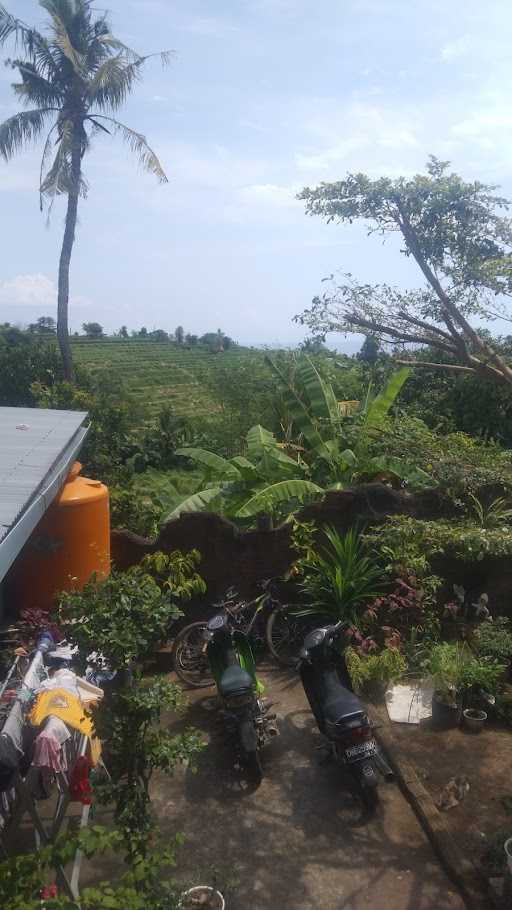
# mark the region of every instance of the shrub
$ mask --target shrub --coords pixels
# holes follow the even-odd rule
[[[345,659],[352,683],[356,692],[370,691],[376,687],[386,686],[392,681],[396,681],[406,672],[407,666],[405,659],[399,651],[393,648],[386,648],[378,654],[369,654],[365,655],[359,654],[354,648],[350,647],[345,650]]]
[[[493,621],[486,621],[482,623],[476,631],[473,638],[473,644],[479,655],[492,658],[504,663],[512,661],[512,624],[511,620],[505,617],[498,617]]]

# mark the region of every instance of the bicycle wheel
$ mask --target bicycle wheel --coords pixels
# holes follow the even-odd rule
[[[174,668],[178,678],[188,686],[198,688],[209,686],[214,683],[206,652],[206,644],[204,634],[208,624],[204,622],[197,622],[187,626],[181,630],[174,642],[172,652]]]
[[[266,626],[266,638],[269,651],[280,666],[288,668],[296,666],[298,661],[305,636],[310,628],[314,625],[311,616],[299,616],[295,611],[299,608],[289,605],[285,605],[271,612],[268,618]]]

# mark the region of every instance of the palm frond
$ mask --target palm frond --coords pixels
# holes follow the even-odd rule
[[[11,66],[19,71],[22,82],[12,86],[16,95],[25,103],[35,104],[41,107],[58,105],[62,103],[64,93],[56,80],[50,81],[38,72],[34,63],[15,60],[11,62]]]
[[[8,162],[18,151],[38,138],[44,127],[46,121],[53,111],[52,107],[45,109],[38,109],[21,112],[13,116],[0,125],[0,155]]]
[[[113,132],[120,134],[133,153],[136,154],[142,167],[147,171],[154,174],[161,183],[167,183],[168,179],[158,158],[154,151],[149,146],[145,137],[141,134],[131,129],[113,118],[100,114],[94,113],[87,119],[105,120],[111,124]]]
[[[40,185],[40,194],[51,198],[50,209],[56,196],[66,194],[74,189],[72,171],[72,157],[73,125],[70,120],[58,122],[59,136],[56,155],[53,163]],[[79,193],[84,199],[87,195],[88,185],[81,174],[79,188]]]
[[[104,61],[98,68],[89,86],[89,95],[91,104],[96,104],[100,110],[117,110],[126,99],[134,84],[140,77],[140,70],[147,58],[142,57],[132,63],[127,63],[125,58],[121,53]]]
[[[73,43],[71,32],[74,16],[78,14],[73,3],[68,0],[39,0],[40,4],[49,14],[53,25],[53,41],[65,57],[71,64],[78,75],[84,75],[85,56]]]

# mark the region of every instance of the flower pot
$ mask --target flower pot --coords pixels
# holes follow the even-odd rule
[[[464,727],[469,731],[475,733],[480,733],[487,719],[487,714],[485,711],[472,708],[468,708],[463,711]]]
[[[432,723],[438,729],[449,729],[457,727],[460,722],[462,710],[460,705],[453,702],[449,703],[442,700],[442,697],[438,694],[434,693],[432,700]]]
[[[183,893],[180,903],[181,910],[225,910],[225,903],[224,898],[219,891],[209,886],[201,885],[192,888]]]

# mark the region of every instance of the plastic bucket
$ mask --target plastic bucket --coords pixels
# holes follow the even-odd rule
[[[209,886],[201,885],[192,888],[183,893],[180,903],[180,907],[184,910],[192,910],[196,904],[193,899],[196,898],[198,909],[202,906],[206,907],[210,910],[225,910],[225,901],[223,895],[217,890]],[[199,902],[199,897],[207,895],[209,899],[209,903],[205,904]]]

